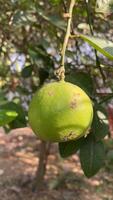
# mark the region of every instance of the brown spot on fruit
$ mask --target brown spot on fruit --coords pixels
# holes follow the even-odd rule
[[[48,94],[49,96],[53,96],[54,95],[53,91],[49,91]]]
[[[70,108],[74,109],[76,106],[76,99],[73,99],[70,104]]]
[[[71,131],[68,136],[69,139],[73,139],[75,135],[75,132],[73,131]]]
[[[80,93],[73,93],[74,98],[75,97],[80,96]]]
[[[74,131],[70,131],[68,135],[63,138],[63,141],[66,142],[66,141],[74,139],[75,133]]]

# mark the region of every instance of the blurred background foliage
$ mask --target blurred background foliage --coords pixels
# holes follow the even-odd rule
[[[56,79],[54,72],[55,68],[59,67],[60,63],[60,53],[66,28],[66,24],[67,20],[66,15],[69,6],[69,2],[65,0],[16,0],[0,0],[0,119],[0,125],[4,127],[8,132],[11,128],[15,128],[27,126],[28,120],[27,114],[28,106],[34,92],[45,82]],[[102,147],[101,152],[103,148],[101,143],[99,147],[100,139],[104,138],[106,135],[110,136],[108,124],[108,119],[111,123],[113,117],[112,113],[113,81],[113,62],[98,52],[99,65],[97,66],[96,58],[94,49],[87,43],[83,40],[73,38],[69,40],[68,47],[66,54],[66,80],[78,85],[86,91],[93,101],[95,110],[94,119],[92,127],[92,133],[98,141],[96,144],[97,149]],[[86,1],[82,0],[76,0],[73,17],[72,33],[83,33],[81,34],[91,35],[91,25],[93,28],[93,33],[96,37],[109,39],[111,42],[113,39],[113,0],[89,0],[90,22],[88,18]],[[63,152],[60,143],[60,150],[63,157],[65,157],[73,153],[73,149]],[[88,137],[86,145],[82,145],[81,158],[83,159],[84,148],[87,149],[88,141],[92,142],[92,138]],[[86,175],[90,176],[98,170],[94,168],[93,173],[89,171]],[[112,134],[113,134],[112,122],[109,127]],[[82,160],[83,168],[85,168],[83,160]],[[109,106],[109,112],[107,112]]]

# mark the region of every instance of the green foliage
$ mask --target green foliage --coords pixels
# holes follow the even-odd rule
[[[65,158],[71,156],[71,155],[76,153],[80,148],[83,143],[84,139],[82,138],[76,141],[72,141],[59,143],[59,150],[61,157]]]
[[[61,19],[63,18],[61,18],[57,15],[53,14],[55,15],[46,15],[44,11],[41,9],[37,7],[37,11],[38,13],[41,17],[52,25],[56,27],[57,28],[61,29],[61,30],[65,31],[65,26],[66,28],[65,24],[66,25],[64,21]]]
[[[107,134],[108,136],[109,130],[109,129],[107,117],[105,114],[105,111],[103,114],[102,110],[103,112],[103,109],[101,109],[101,105],[100,107],[97,108],[99,109],[95,108],[94,109],[94,115],[93,120],[92,127],[91,131],[94,136],[96,140],[100,140],[103,139]]]
[[[108,39],[102,39],[90,36],[80,35],[80,37],[90,44],[92,46],[98,51],[104,55],[105,56],[112,60],[113,60],[113,44],[112,42],[107,40]]]
[[[2,90],[0,90],[0,105],[5,104],[7,101],[7,99],[6,99],[4,94]]]
[[[85,175],[89,178],[96,174],[100,169],[103,165],[104,164],[105,152],[103,143],[100,141],[96,141],[93,137],[89,136],[90,137],[87,137],[80,149],[80,159],[81,165]]]
[[[43,85],[44,81],[49,77],[49,73],[48,70],[44,69],[45,68],[40,68],[38,71],[40,81],[40,85]]]
[[[2,121],[0,125],[5,126],[3,125],[9,124],[9,128],[12,129],[21,127],[25,127],[26,125],[25,113],[22,107],[19,105],[13,102],[9,102],[0,106],[1,111],[3,111],[3,113],[3,114],[1,112],[1,120],[3,117],[4,122],[3,120],[4,123],[2,125]],[[4,114],[5,114],[5,116],[3,115]]]
[[[76,72],[78,73],[73,72],[72,73],[66,76],[66,81],[68,81],[74,84],[79,86],[80,87],[90,96],[92,96],[94,92],[93,81],[91,77],[88,73],[84,72]]]
[[[0,126],[4,126],[4,125],[9,123],[13,121],[17,116],[18,114],[16,112],[9,109],[9,110],[4,109],[0,109]]]
[[[107,155],[107,158],[110,163],[113,164],[113,150],[110,150]]]
[[[27,78],[31,76],[32,74],[32,69],[33,71],[32,66],[28,66],[26,67],[22,70],[22,74],[21,72],[23,78]]]
[[[49,0],[52,5],[58,5],[63,1],[60,0]]]

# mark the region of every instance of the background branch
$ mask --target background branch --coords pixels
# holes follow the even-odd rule
[[[90,5],[88,0],[85,0],[87,14],[88,22],[90,29],[91,35],[94,36],[94,32],[92,22],[92,18]],[[105,85],[105,79],[106,79],[100,64],[100,62],[99,58],[97,54],[97,50],[94,50],[96,59],[96,65],[99,70],[102,77],[103,82]]]

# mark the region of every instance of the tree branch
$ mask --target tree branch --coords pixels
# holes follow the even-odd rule
[[[67,16],[68,18],[66,33],[65,35],[63,44],[61,52],[61,65],[59,69],[57,71],[56,69],[56,74],[59,80],[64,80],[65,76],[65,66],[64,68],[65,61],[65,57],[66,49],[70,35],[71,31],[72,17],[73,9],[75,4],[75,0],[71,0],[69,10],[69,12]]]

